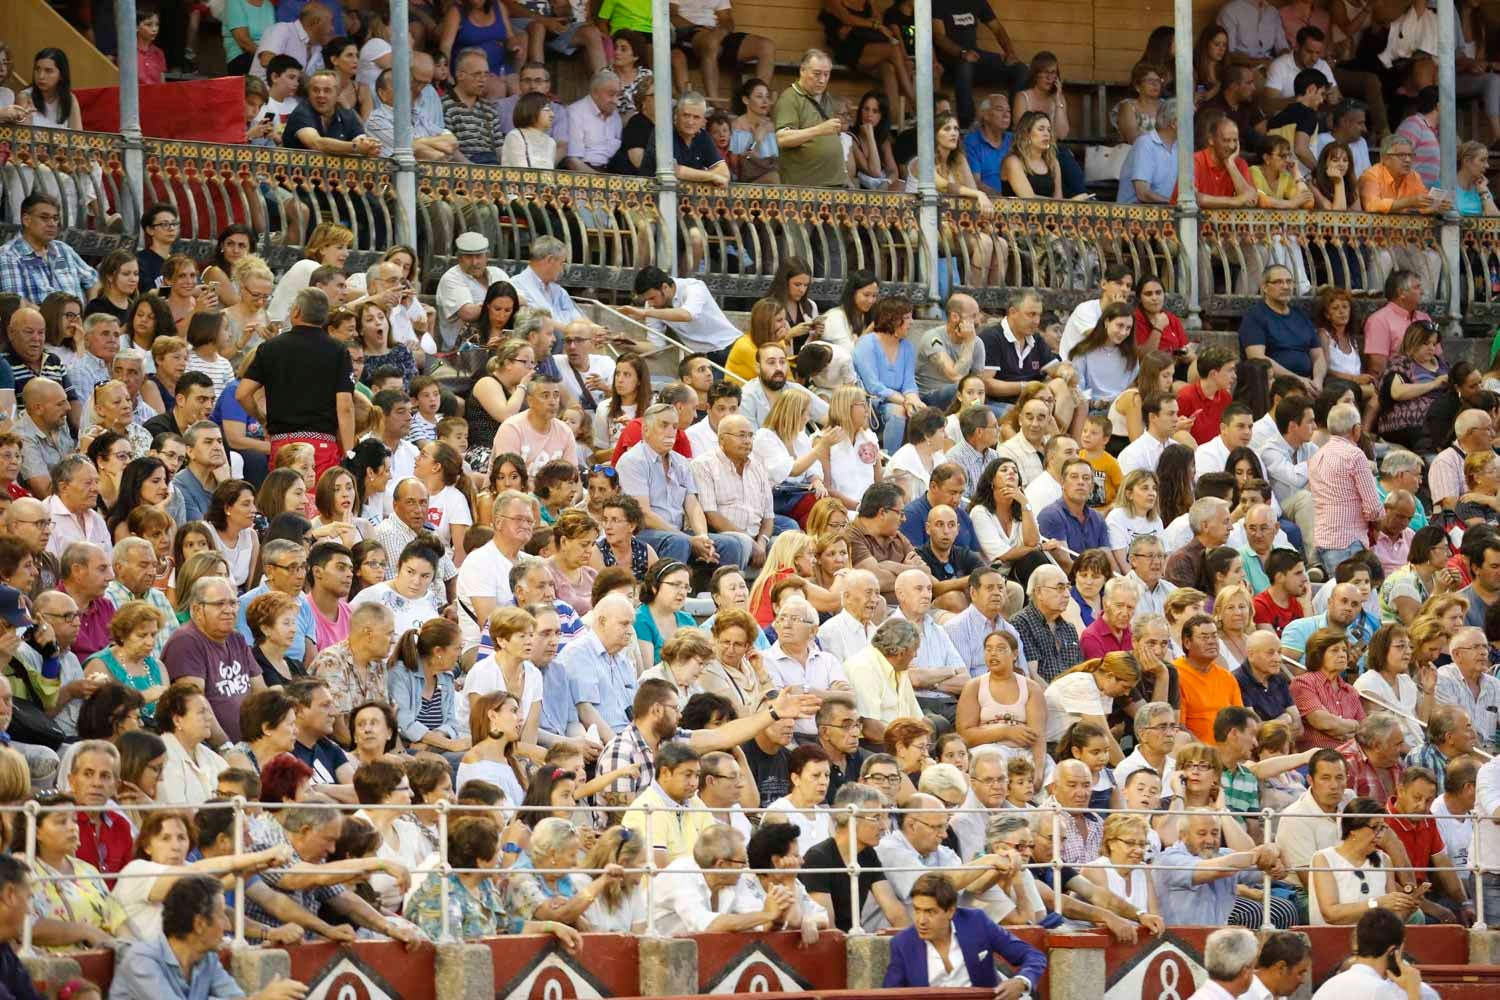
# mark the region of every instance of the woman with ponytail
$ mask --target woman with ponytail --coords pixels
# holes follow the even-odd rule
[[[1079,721],[1088,721],[1100,727],[1106,733],[1109,746],[1109,763],[1116,766],[1125,758],[1109,728],[1107,719],[1113,710],[1115,699],[1127,696],[1140,680],[1140,668],[1132,652],[1117,651],[1081,663],[1055,678],[1046,688],[1047,721],[1046,740],[1049,745],[1056,744],[1071,725]]]
[[[398,639],[395,660],[387,675],[387,694],[396,712],[400,735],[411,749],[423,748],[446,753],[459,753],[470,749],[470,738],[460,732],[457,717],[457,697],[452,673],[461,652],[461,635],[459,625],[440,617],[427,620],[418,628],[409,629]]]

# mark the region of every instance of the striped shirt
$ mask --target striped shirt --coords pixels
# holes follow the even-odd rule
[[[0,248],[0,290],[16,294],[31,302],[40,303],[52,292],[60,291],[73,295],[81,302],[88,302],[90,289],[98,282],[98,274],[71,247],[60,239],[49,241],[43,253],[39,253],[20,235]]]
[[[460,100],[455,93],[449,93],[442,101],[444,120],[448,129],[458,140],[460,151],[471,158],[475,156],[497,158],[500,141],[499,120],[492,105],[484,99],[478,99],[471,105],[467,105]]]

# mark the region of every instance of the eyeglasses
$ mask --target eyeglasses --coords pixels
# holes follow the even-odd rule
[[[949,824],[947,820],[942,820],[937,823],[931,823],[916,817],[911,817],[914,823],[934,832],[945,832],[948,828]]]
[[[295,563],[281,564],[267,564],[274,568],[280,570],[296,573],[305,573],[308,564],[304,561]]]
[[[897,774],[892,775],[872,773],[864,777],[864,781],[869,783],[884,784],[898,784],[901,776]]]
[[[210,608],[219,610],[238,607],[238,600],[233,598],[215,601],[203,601],[197,602],[197,606]]]
[[[563,339],[565,345],[575,346],[592,344],[595,341],[590,337],[572,337]]]
[[[40,616],[46,618],[60,621],[66,624],[72,624],[80,620],[81,616],[78,611],[74,611],[58,614],[59,613],[39,612]]]
[[[152,224],[149,228],[179,229],[181,226],[180,220],[164,220]]]
[[[824,723],[819,728],[830,728],[846,732],[851,732],[858,731],[862,724],[857,720],[850,720],[843,723]]]

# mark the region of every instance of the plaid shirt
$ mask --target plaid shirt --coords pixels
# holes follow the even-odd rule
[[[1425,741],[1408,755],[1405,762],[1407,767],[1421,766],[1431,770],[1436,777],[1438,795],[1444,794],[1445,788],[1445,772],[1449,758],[1445,755],[1433,744],[1429,741]]]
[[[1313,497],[1316,520],[1314,540],[1316,547],[1341,550],[1357,542],[1366,542],[1369,536],[1369,525],[1381,515],[1382,507],[1369,461],[1361,450],[1344,438],[1334,437],[1313,455],[1308,464],[1308,485]]]
[[[654,751],[647,745],[638,727],[633,723],[616,735],[604,748],[597,763],[597,773],[604,774],[635,764],[640,765],[640,773],[634,777],[626,775],[616,779],[603,792],[607,795],[623,795],[627,804],[655,782]],[[692,733],[680,728],[673,739],[688,740]]]
[[[1011,624],[1019,634],[1024,649],[1036,659],[1038,680],[1048,683],[1084,660],[1078,634],[1073,624],[1059,618],[1049,627],[1042,613],[1033,605],[1029,605],[1011,620]]]
[[[1347,769],[1347,786],[1358,797],[1367,797],[1379,802],[1385,802],[1395,794],[1404,765],[1399,762],[1392,768],[1377,768],[1368,759],[1364,751],[1353,738],[1335,748],[1345,760]]]
[[[34,303],[41,303],[51,292],[60,291],[73,295],[81,302],[88,302],[90,289],[98,282],[98,274],[73,249],[61,240],[53,240],[47,244],[45,255],[39,254],[19,235],[0,249],[0,291],[15,293]]]
[[[261,881],[267,886],[286,895],[312,914],[318,914],[322,905],[345,892],[347,887],[340,885],[319,887],[302,890],[284,890],[280,888],[281,879],[289,873],[288,869],[303,863],[303,859],[294,852],[284,868],[268,870],[260,875]],[[247,892],[245,902],[245,916],[269,927],[279,927],[283,922],[258,905]],[[279,837],[273,837],[264,842],[254,842],[252,851],[261,851],[287,841],[283,835]]]

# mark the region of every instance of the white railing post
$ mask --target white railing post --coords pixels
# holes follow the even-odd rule
[[[245,898],[246,886],[243,870],[237,870],[235,880],[234,935],[234,947],[243,948],[247,946],[245,934]],[[244,808],[246,801],[243,795],[236,795],[232,800],[234,813],[233,826],[234,852],[238,854],[246,851]]]
[[[131,194],[133,216],[123,205],[121,213],[129,232],[144,210],[145,177],[143,138],[140,115],[138,50],[135,43],[137,5],[135,0],[115,0],[114,8],[117,39],[117,56],[119,71],[119,98],[120,126],[124,149],[124,166],[127,187]],[[64,219],[64,226],[69,225],[71,221]]]
[[[1051,833],[1052,843],[1053,894],[1054,904],[1054,910],[1058,915],[1062,915],[1062,901],[1065,890],[1062,877],[1063,863],[1061,857],[1062,838],[1061,831],[1062,812],[1056,809],[1052,815]]]
[[[1178,232],[1183,260],[1181,271],[1187,282],[1183,290],[1186,309],[1184,324],[1188,329],[1202,329],[1201,304],[1202,293],[1201,282],[1209,276],[1199,274],[1198,245],[1198,207],[1195,195],[1193,160],[1194,153],[1193,52],[1193,0],[1174,0],[1175,54],[1174,76],[1177,82],[1176,108],[1177,112],[1178,210]]]
[[[915,87],[916,95],[919,222],[928,272],[928,291],[934,303],[940,306],[939,267],[940,204],[935,184],[935,140],[933,107],[934,97],[931,0],[914,0],[915,34],[914,40],[916,72]]]
[[[1267,931],[1271,930],[1273,926],[1271,914],[1272,884],[1273,880],[1268,870],[1263,876],[1262,884],[1263,890],[1262,923],[1262,930]],[[1262,844],[1268,846],[1271,842],[1270,834],[1272,816],[1269,809],[1262,809],[1261,815],[1262,825]]]
[[[862,926],[859,884],[861,871],[858,857],[859,849],[857,834],[857,824],[859,816],[859,805],[850,803],[849,808],[848,840],[849,856],[848,867],[851,897],[851,923],[848,935],[861,935],[867,933]]]
[[[24,817],[26,824],[25,847],[25,861],[28,873],[34,873],[36,868],[36,841],[39,804],[34,800],[28,800],[23,807]],[[34,954],[32,939],[34,919],[31,908],[28,906],[23,924],[20,952],[21,956],[30,956]]]
[[[1473,890],[1475,910],[1475,929],[1486,930],[1484,892],[1484,875],[1480,862],[1479,844],[1480,838],[1480,824],[1484,821],[1477,809],[1470,813],[1471,825],[1471,833],[1469,851],[1469,866],[1473,873]]]
[[[416,162],[413,150],[411,67],[412,48],[410,42],[408,0],[390,0],[390,39],[392,51],[391,77],[394,96],[394,142],[393,157],[397,168],[395,185],[398,204],[397,242],[416,247]],[[433,248],[434,252],[445,253],[449,248]]]
[[[1452,197],[1457,189],[1457,147],[1456,68],[1457,30],[1455,0],[1437,0],[1438,32],[1439,139],[1441,155],[1440,185]],[[1449,325],[1452,335],[1461,335],[1462,298],[1461,237],[1456,203],[1443,214],[1440,229],[1440,247],[1449,279],[1448,292]],[[1442,293],[1440,286],[1431,292],[1435,297]]]
[[[662,244],[657,265],[669,275],[677,275],[679,211],[673,140],[675,126],[672,105],[673,83],[671,68],[672,45],[671,40],[672,24],[669,0],[652,0],[652,60],[654,79],[653,112],[655,119],[654,146],[656,160],[657,200],[661,223]]]
[[[450,897],[450,888],[449,883],[451,868],[448,850],[448,801],[440,800],[436,805],[438,816],[439,840],[439,858],[441,923],[440,937],[443,944],[453,941],[449,909]]]

